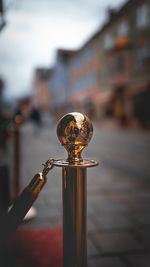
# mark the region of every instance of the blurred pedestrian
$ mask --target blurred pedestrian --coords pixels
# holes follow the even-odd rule
[[[31,117],[31,121],[33,122],[34,132],[35,136],[36,135],[38,134],[41,122],[41,118],[39,109],[37,107],[33,107],[33,109],[32,109],[30,117]]]

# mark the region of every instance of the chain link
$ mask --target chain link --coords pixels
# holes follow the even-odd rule
[[[44,163],[41,164],[44,166],[42,173],[43,175],[47,175],[48,173],[54,166],[53,164],[55,160],[52,158],[49,159]]]

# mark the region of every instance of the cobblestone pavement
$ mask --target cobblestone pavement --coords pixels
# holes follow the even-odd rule
[[[150,174],[150,133],[139,130],[115,129],[107,129],[96,127],[93,138],[88,147],[83,153],[84,158],[99,160],[100,164],[98,167],[88,169],[88,262],[91,267],[150,267]],[[22,189],[31,179],[35,173],[42,170],[41,163],[46,161],[49,157],[60,158],[66,158],[67,154],[59,142],[56,135],[56,125],[42,129],[36,136],[33,133],[32,125],[27,124],[22,127]],[[30,222],[22,224],[21,228],[27,229],[62,226],[62,189],[61,168],[55,168],[49,173],[47,184],[41,193],[34,206],[37,210],[37,217]]]

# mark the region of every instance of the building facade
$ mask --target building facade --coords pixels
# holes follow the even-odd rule
[[[69,64],[69,102],[75,110],[76,109],[77,109],[86,113],[91,117],[95,114],[94,113],[95,105],[94,104],[96,96],[99,90],[98,85],[99,87],[98,80],[98,64],[99,62],[98,57],[97,40],[96,36],[94,36],[79,50],[76,52],[74,56],[70,59]]]
[[[122,124],[126,125],[133,123],[138,123],[144,127],[150,124],[150,70],[150,0],[128,0],[119,10],[109,10],[109,18],[99,31],[97,31],[78,51],[58,50],[56,61],[50,81],[51,99],[51,105],[54,112],[64,112],[74,110],[78,110],[85,113],[89,116],[101,120],[108,117],[115,118]]]
[[[67,110],[69,90],[69,83],[68,85],[69,79],[68,81],[69,73],[68,67],[69,68],[68,62],[69,60],[75,52],[71,50],[69,50],[59,49],[57,52],[56,62],[53,68],[50,81],[49,84],[51,97],[50,102],[51,107],[52,111],[54,114],[58,114],[58,118],[59,117]]]
[[[49,82],[51,75],[51,69],[47,68],[36,68],[35,71],[33,81],[33,93],[32,100],[33,104],[31,105],[38,107],[41,111],[41,112],[45,113],[50,111],[50,97]]]
[[[148,114],[148,107],[145,108],[146,98],[149,97],[149,87],[150,79],[149,75],[150,69],[150,2],[147,0],[129,0],[118,12],[111,12],[109,21],[103,27],[99,33],[99,56],[101,64],[99,75],[100,79],[99,87],[100,89],[97,104],[98,102],[99,112],[103,118],[104,115],[109,116],[113,116],[125,123],[135,119],[144,125],[145,118]]]

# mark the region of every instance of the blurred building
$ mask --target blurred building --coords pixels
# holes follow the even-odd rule
[[[97,93],[98,95],[99,87],[98,78],[99,62],[98,53],[97,40],[97,36],[94,36],[80,49],[72,56],[69,62],[69,103],[76,109],[85,113],[91,117],[93,117],[94,113],[95,105],[95,100]]]
[[[99,80],[100,82],[99,87],[100,89],[97,101],[99,108],[99,112],[103,118],[104,115],[117,117],[122,123],[130,122],[136,118],[143,124],[143,120],[148,114],[148,105],[146,98],[149,97],[150,67],[150,0],[129,0],[119,11],[109,10],[109,19],[108,21],[99,32],[99,51],[100,65]],[[149,115],[149,121],[150,119],[150,113]]]
[[[65,112],[66,112],[68,103],[69,89],[69,66],[68,62],[69,60],[75,52],[76,51],[60,49],[57,51],[56,62],[53,68],[51,75],[50,83],[49,83],[51,95],[50,102],[51,108],[53,112],[59,116]]]
[[[4,0],[0,0],[0,32],[2,30],[5,25],[4,12],[5,14],[5,5]]]
[[[14,6],[15,2],[14,0],[0,0],[0,31],[3,29],[6,24],[5,17],[5,15],[8,9],[12,6]]]
[[[51,75],[51,69],[47,68],[36,68],[35,71],[33,81],[33,95],[32,99],[33,105],[38,107],[42,112],[49,112],[50,108],[50,97],[49,82]]]
[[[116,118],[120,123],[125,125],[133,123],[136,121],[145,127],[150,124],[150,59],[150,0],[129,0],[118,10],[108,9],[108,18],[105,24],[77,51],[58,50],[56,61],[50,80],[51,98],[51,106],[56,113],[65,111],[70,108],[70,110],[74,109],[85,112],[91,117],[93,116],[99,120],[107,117]]]

